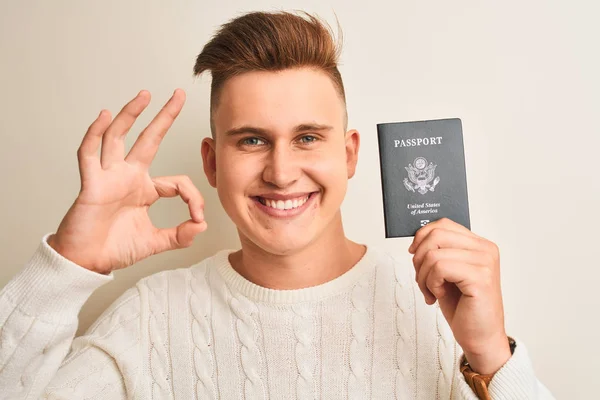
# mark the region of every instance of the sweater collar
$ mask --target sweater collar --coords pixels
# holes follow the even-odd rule
[[[255,284],[242,276],[234,269],[229,261],[229,255],[237,250],[227,249],[217,252],[213,258],[213,266],[219,273],[231,290],[239,293],[256,302],[278,304],[292,304],[296,303],[320,301],[346,291],[365,277],[365,272],[372,271],[376,263],[375,250],[370,246],[366,246],[366,251],[362,258],[350,269],[338,277],[322,284],[307,288],[283,290],[266,288]]]

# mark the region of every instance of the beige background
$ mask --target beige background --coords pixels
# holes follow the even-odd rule
[[[501,248],[503,287],[508,332],[527,343],[538,375],[558,398],[583,399],[598,391],[597,378],[600,368],[598,283],[600,279],[598,256],[600,190],[598,174],[600,79],[598,3],[560,2],[391,1],[383,2],[315,1],[184,1],[20,2],[3,0],[0,4],[0,180],[2,184],[0,246],[0,287],[26,263],[44,233],[55,230],[79,190],[76,150],[87,127],[103,107],[115,113],[142,88],[150,90],[154,100],[128,136],[129,147],[177,86],[185,89],[189,100],[165,140],[151,170],[153,175],[188,174],[205,195],[209,228],[190,249],[160,254],[116,274],[117,279],[95,292],[81,313],[81,332],[121,293],[146,274],[192,264],[222,248],[238,246],[237,234],[203,175],[199,144],[208,131],[209,78],[192,79],[194,58],[219,24],[247,10],[302,9],[318,13],[334,24],[336,12],[346,35],[341,67],[347,90],[350,125],[363,133],[359,167],[343,206],[345,226],[353,240],[385,246],[410,268],[409,239],[384,239],[382,206],[375,124],[381,122],[460,117],[463,122],[472,228],[477,233],[496,242]],[[187,207],[178,199],[162,200],[150,211],[158,226],[171,226],[187,219]]]

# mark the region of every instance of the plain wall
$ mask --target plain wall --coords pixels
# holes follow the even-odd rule
[[[126,138],[129,147],[177,86],[185,89],[189,100],[164,140],[151,169],[152,176],[188,174],[204,195],[209,230],[197,237],[192,248],[157,255],[116,273],[116,280],[96,291],[82,310],[80,333],[122,292],[143,277],[161,270],[189,266],[222,248],[239,246],[236,232],[203,174],[200,152],[201,139],[210,134],[208,116],[210,77],[192,78],[194,59],[219,25],[247,10],[301,9],[319,14],[335,26],[336,14],[342,26],[345,40],[340,66],[348,95],[349,126],[363,134],[358,168],[342,208],[347,235],[357,241],[384,246],[411,269],[410,239],[385,239],[376,130],[376,123],[459,117],[463,123],[472,231],[499,244],[507,331],[527,343],[537,375],[559,399],[586,399],[595,393],[600,360],[598,283],[600,279],[598,256],[600,189],[598,166],[600,90],[598,3],[531,1],[478,2],[472,1],[275,1],[101,1],[4,1],[0,2],[0,178],[2,194],[0,201],[0,286],[4,286],[29,259],[44,234],[55,230],[79,191],[76,151],[86,130],[103,107],[114,114],[143,88],[152,92],[153,101]],[[159,227],[173,226],[188,218],[186,205],[178,198],[159,201],[150,212]]]

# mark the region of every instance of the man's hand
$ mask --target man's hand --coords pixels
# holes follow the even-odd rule
[[[437,298],[441,310],[451,329],[457,342],[461,346],[472,369],[481,374],[494,373],[504,365],[511,355],[504,324],[504,315],[501,291],[499,250],[496,244],[474,234],[468,229],[447,218],[444,218],[426,225],[417,232],[409,249],[410,254],[414,254],[413,261],[416,272],[416,279],[428,305],[434,304]]]
[[[201,194],[187,175],[150,178],[149,169],[162,140],[180,112],[185,102],[184,90],[178,89],[146,128],[141,132],[129,153],[125,153],[125,136],[150,101],[150,92],[143,90],[123,108],[113,120],[108,111],[103,110],[87,131],[77,152],[81,179],[80,193],[58,227],[57,232],[48,238],[48,244],[64,257],[85,268],[100,273],[107,274],[114,270],[124,268],[152,255],[166,251],[190,246],[197,235],[207,229],[204,213],[204,201]],[[171,197],[180,196],[188,205],[191,218],[175,227],[160,229],[154,226],[148,214],[149,207],[162,197]]]

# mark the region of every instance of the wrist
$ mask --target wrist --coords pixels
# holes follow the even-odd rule
[[[56,237],[56,233],[47,236],[46,242],[50,248],[51,248],[59,255],[65,259],[75,264],[80,267],[95,273],[104,275],[108,275],[112,272],[109,269],[108,271],[97,268],[90,264],[92,263],[85,262],[78,257],[71,255],[59,242]]]
[[[504,335],[503,337],[485,346],[485,350],[480,352],[473,352],[465,351],[464,354],[467,362],[472,370],[477,373],[483,375],[490,375],[496,373],[510,358],[512,354],[508,336]]]

